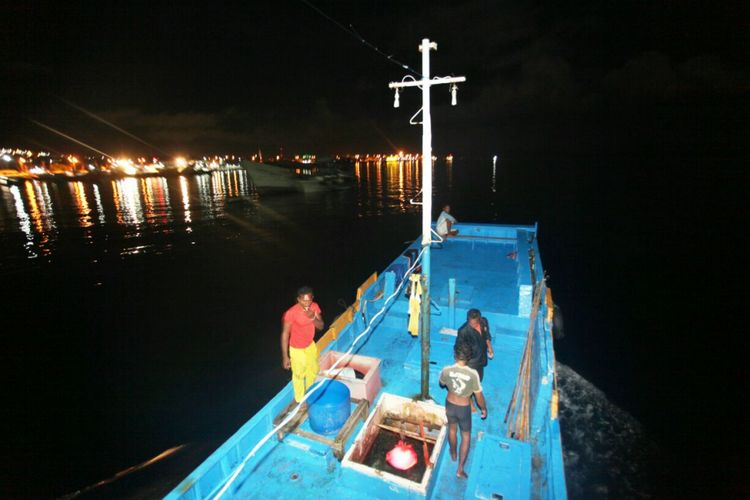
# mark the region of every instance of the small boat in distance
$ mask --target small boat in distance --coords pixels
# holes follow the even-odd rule
[[[246,160],[242,162],[242,167],[246,170],[252,181],[257,192],[261,194],[300,192],[310,193],[343,190],[351,188],[354,184],[354,176],[338,168],[325,165],[318,167],[316,163],[306,164],[295,162],[277,162],[273,164],[258,163]]]

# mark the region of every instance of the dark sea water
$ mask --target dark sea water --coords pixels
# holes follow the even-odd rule
[[[1,496],[15,498],[52,498],[75,492],[181,444],[191,450],[170,461],[169,470],[134,489],[91,490],[95,496],[162,496],[285,384],[289,375],[280,368],[278,341],[280,316],[303,283],[311,285],[328,321],[354,299],[355,288],[372,272],[382,270],[420,231],[419,207],[409,203],[421,187],[416,164],[397,165],[363,164],[356,168],[357,184],[350,190],[311,195],[257,196],[244,170],[195,177],[133,179],[98,183],[32,183],[0,190],[0,278],[3,284],[2,330],[3,422]],[[746,463],[738,449],[728,450],[718,443],[741,369],[728,358],[734,338],[728,328],[734,286],[732,265],[714,253],[717,244],[747,245],[734,220],[746,209],[742,184],[726,186],[742,165],[729,160],[541,159],[501,158],[494,170],[490,158],[457,158],[450,166],[440,160],[435,167],[435,206],[449,201],[459,222],[538,223],[541,256],[555,300],[564,313],[566,338],[559,342],[561,415],[569,491],[572,498],[634,498],[691,496],[718,490],[740,495],[733,482]]]

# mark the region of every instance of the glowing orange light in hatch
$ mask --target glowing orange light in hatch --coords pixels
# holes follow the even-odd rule
[[[402,470],[407,470],[414,466],[418,461],[416,452],[411,445],[403,442],[404,441],[399,441],[397,445],[386,454],[386,460],[388,464],[397,469]]]

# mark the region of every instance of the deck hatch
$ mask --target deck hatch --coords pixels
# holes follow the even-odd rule
[[[414,492],[423,495],[428,494],[447,432],[446,418],[444,408],[435,404],[417,401],[388,393],[384,393],[352,444],[347,451],[341,466],[386,483],[391,487]],[[385,453],[401,439],[413,446],[419,460],[414,469],[406,472],[399,472],[385,462]],[[424,458],[425,448],[431,465],[427,465]]]

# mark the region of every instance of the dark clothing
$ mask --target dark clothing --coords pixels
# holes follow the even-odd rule
[[[457,422],[462,432],[471,432],[472,424],[470,405],[462,406],[456,405],[446,400],[445,404],[446,410],[446,415],[448,423],[455,423]]]
[[[477,370],[484,367],[488,364],[487,349],[487,341],[491,339],[488,322],[484,317],[480,317],[481,334],[467,322],[458,330],[456,343],[460,340],[466,342],[471,346],[472,354],[471,358],[467,363],[468,366]]]

